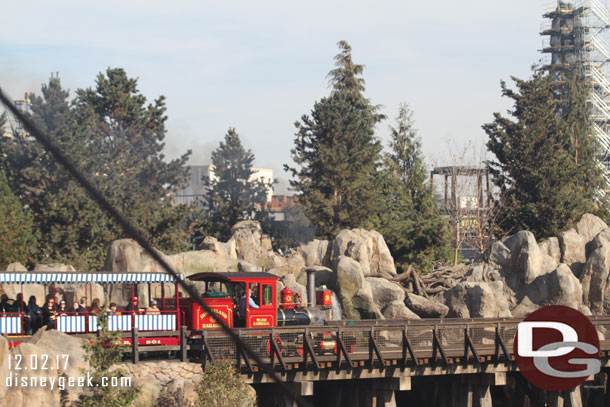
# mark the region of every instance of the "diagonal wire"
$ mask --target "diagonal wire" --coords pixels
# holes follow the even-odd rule
[[[24,128],[41,143],[46,150],[71,174],[92,199],[120,225],[128,236],[132,238],[156,261],[161,265],[167,274],[171,275],[182,288],[200,305],[204,308],[206,312],[214,318],[221,327],[245,352],[248,356],[255,360],[262,370],[276,382],[281,392],[285,394],[289,399],[296,402],[299,407],[306,407],[304,400],[293,392],[280,378],[271,366],[263,362],[261,358],[230,328],[205,304],[195,289],[180,279],[176,272],[160,255],[134,225],[121,215],[117,209],[104,197],[76,167],[72,162],[51,139],[41,132],[34,123],[15,107],[11,101],[0,88],[0,100],[11,113],[22,123]]]

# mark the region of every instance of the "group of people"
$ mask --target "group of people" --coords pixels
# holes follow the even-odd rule
[[[23,300],[23,294],[18,294],[15,300],[11,301],[7,294],[0,295],[0,313],[6,314],[15,313],[22,314],[24,319],[24,327],[26,335],[32,335],[44,325],[49,329],[55,328],[55,322],[58,316],[77,315],[86,315],[88,311],[98,316],[102,311],[102,306],[99,297],[92,300],[91,307],[86,307],[87,298],[83,297],[80,302],[74,301],[69,308],[65,300],[61,300],[57,304],[55,297],[51,295],[47,296],[45,304],[41,307],[37,305],[36,296],[31,295],[27,304]],[[125,312],[133,312],[137,313],[144,312],[148,314],[159,315],[161,312],[157,305],[157,300],[151,300],[149,308],[143,309],[138,307],[138,301],[137,297],[132,297],[128,305],[125,309]],[[109,315],[118,315],[121,313],[117,311],[117,304],[113,302],[104,311]]]

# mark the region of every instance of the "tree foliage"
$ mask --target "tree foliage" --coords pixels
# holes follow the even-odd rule
[[[189,153],[168,163],[162,153],[166,119],[164,97],[160,97],[149,105],[137,88],[137,80],[128,77],[124,70],[117,68],[98,75],[95,88],[77,89],[75,101],[68,101],[69,92],[63,89],[58,77],[51,77],[48,84],[42,86],[42,96],[32,95],[32,117],[76,164],[79,168],[129,220],[136,224],[159,249],[169,252],[178,251],[186,247],[187,237],[185,230],[186,209],[172,205],[170,193],[186,179],[185,163]],[[81,189],[37,143],[27,136],[21,136],[9,141],[4,140],[0,146],[4,154],[0,159],[14,190],[35,215],[35,226],[40,233],[39,258],[46,260],[68,262],[81,269],[101,268],[108,243],[124,236],[122,231]]]
[[[265,205],[268,193],[271,189],[273,184],[260,179],[253,179],[254,172],[253,167],[255,157],[251,150],[246,150],[243,146],[238,134],[234,128],[229,128],[224,140],[212,154],[213,177],[203,179],[207,194],[206,200],[207,216],[202,227],[205,232],[222,240],[228,240],[231,235],[231,227],[240,220],[256,219],[265,224],[266,216]]]
[[[555,86],[550,74],[537,69],[528,81],[512,77],[517,90],[509,89],[505,83],[501,82],[502,94],[514,102],[508,118],[495,112],[494,121],[482,127],[489,136],[488,149],[495,155],[495,159],[489,162],[490,171],[499,190],[499,212],[498,223],[504,234],[523,229],[532,231],[538,238],[555,236],[586,212],[602,214],[603,210],[597,199],[603,184],[600,171],[595,161],[595,142],[591,134],[586,103],[587,91],[586,86],[576,72],[566,78],[564,100],[556,100]]]
[[[449,244],[447,227],[436,205],[435,198],[428,177],[421,150],[421,143],[413,124],[412,113],[406,104],[401,104],[395,127],[391,127],[390,151],[386,154],[384,170],[378,184],[383,201],[380,213],[379,227],[400,269],[409,264],[415,265],[418,269],[426,271],[430,269],[433,261],[445,258],[449,250]]]
[[[92,378],[93,387],[87,388],[85,392],[78,397],[77,407],[130,407],[140,391],[137,387],[118,387],[107,385],[114,380],[119,384],[121,378],[125,377],[125,372],[120,369],[111,369],[115,364],[120,363],[125,346],[121,345],[122,339],[122,331],[111,331],[108,327],[108,313],[103,310],[98,317],[99,335],[89,335],[87,340],[83,341],[83,348],[85,352],[85,358],[89,363],[91,369],[89,373]]]
[[[198,399],[194,402],[194,407],[238,407],[255,405],[256,398],[254,393],[249,389],[249,385],[240,379],[233,365],[228,361],[220,361],[220,362],[207,364],[203,372],[201,380],[197,386]]]
[[[374,187],[378,168],[381,163],[381,144],[374,135],[374,126],[385,117],[377,113],[378,107],[373,105],[363,95],[365,80],[360,77],[365,67],[353,63],[350,44],[342,40],[339,44],[340,52],[335,58],[336,66],[329,74],[332,91],[330,95],[315,103],[310,115],[303,115],[300,121],[296,123],[295,147],[290,151],[296,167],[284,166],[292,175],[291,186],[298,192],[298,204],[315,226],[317,235],[321,237],[332,238],[343,228],[370,227],[376,212],[379,197]]]
[[[37,240],[33,228],[33,217],[31,213],[23,208],[21,203],[17,196],[13,193],[3,172],[0,172],[0,269],[4,270],[5,266],[13,262],[29,263],[32,259],[33,249],[36,245]]]

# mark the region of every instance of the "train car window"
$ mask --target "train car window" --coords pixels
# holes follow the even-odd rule
[[[268,284],[264,284],[262,287],[262,296],[263,300],[262,301],[262,305],[271,305],[273,304],[272,297],[273,289],[272,291],[272,286]]]

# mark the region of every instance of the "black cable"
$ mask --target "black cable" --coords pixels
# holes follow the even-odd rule
[[[76,180],[92,199],[122,227],[127,235],[133,239],[156,261],[162,266],[166,273],[172,276],[176,281],[208,314],[212,316],[226,333],[245,351],[246,355],[254,359],[261,368],[267,374],[277,383],[280,390],[291,400],[296,402],[299,407],[306,407],[303,399],[294,393],[278,376],[271,366],[264,363],[256,353],[230,328],[203,302],[196,290],[181,280],[176,272],[160,255],[136,228],[126,219],[118,211],[87,179],[76,167],[66,155],[45,135],[40,131],[34,123],[15,107],[0,88],[0,99],[7,109],[22,123],[24,128],[61,164]]]

